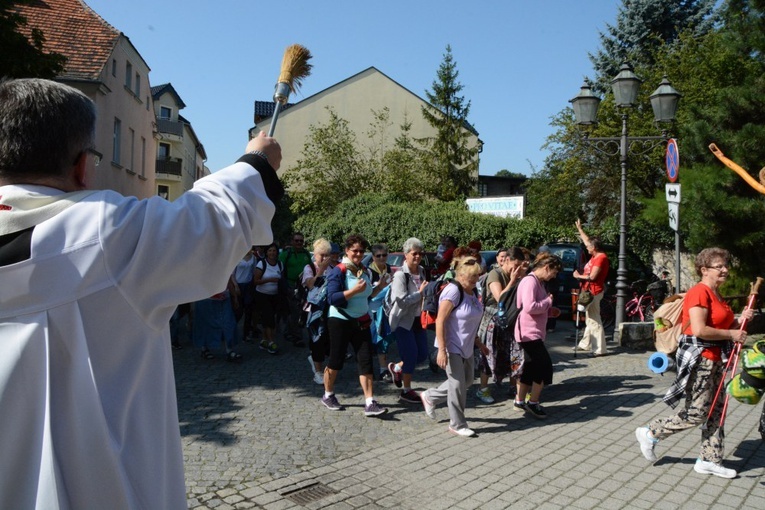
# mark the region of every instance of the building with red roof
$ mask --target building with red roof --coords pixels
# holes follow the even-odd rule
[[[56,79],[80,90],[94,101],[98,112],[95,149],[102,156],[100,165],[93,169],[90,187],[96,189],[113,189],[123,194],[144,198],[157,193],[155,181],[156,125],[149,76],[150,68],[128,37],[103,19],[82,0],[38,0],[26,5],[19,5],[16,10],[27,19],[27,26],[21,29],[29,34],[33,28],[41,30],[45,38],[44,51],[61,53],[67,59],[64,70]]]

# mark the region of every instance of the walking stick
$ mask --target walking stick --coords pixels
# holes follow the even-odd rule
[[[286,48],[283,58],[280,74],[275,87],[274,98],[275,106],[268,133],[269,138],[273,136],[280,111],[288,99],[291,92],[297,92],[302,83],[302,79],[310,75],[312,64],[308,63],[312,56],[309,50],[303,46],[294,43]]]
[[[726,378],[732,364],[732,369],[731,374],[735,374],[737,366],[742,343],[735,342],[732,354],[727,363],[713,401],[708,414],[707,420],[708,422],[711,418],[722,390],[726,384]],[[763,282],[763,278],[757,277],[755,282],[750,284],[751,288],[747,304],[744,311],[753,309],[760,287]],[[722,411],[718,427],[718,432],[721,430],[725,420],[729,400],[729,396],[726,392]],[[743,319],[740,326],[740,332],[746,328],[747,320]],[[706,428],[706,421],[703,427]]]

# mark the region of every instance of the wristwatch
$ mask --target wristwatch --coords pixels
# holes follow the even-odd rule
[[[262,151],[258,150],[255,150],[248,152],[248,154],[255,155],[259,156],[265,160],[268,161],[268,156]]]

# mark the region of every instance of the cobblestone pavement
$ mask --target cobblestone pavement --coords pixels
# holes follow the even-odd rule
[[[188,342],[174,355],[189,507],[226,509],[375,508],[431,509],[572,508],[679,508],[762,509],[765,498],[765,446],[757,430],[762,404],[750,407],[732,400],[726,423],[726,465],[740,472],[732,481],[693,472],[701,435],[697,429],[678,434],[657,445],[658,462],[653,466],[643,459],[634,437],[635,428],[671,411],[660,399],[675,374],[655,375],[647,367],[648,352],[629,351],[609,342],[610,356],[594,358],[584,354],[573,356],[573,325],[559,320],[557,331],[548,335],[547,343],[555,365],[555,383],[544,391],[542,399],[549,416],[542,422],[513,411],[507,385],[492,390],[497,401],[490,406],[477,401],[471,388],[466,418],[479,437],[467,439],[447,434],[447,409],[439,407],[437,423],[427,418],[419,405],[400,403],[395,385],[375,382],[376,398],[390,410],[380,418],[366,418],[354,363],[349,361],[337,379],[336,394],[347,410],[331,413],[319,403],[323,388],[313,383],[307,359],[309,349],[283,345],[279,355],[270,355],[253,344],[240,344],[243,364],[228,363],[221,352],[215,360],[204,360]],[[414,389],[425,389],[439,384],[445,376],[432,373],[427,366],[416,369]],[[389,358],[398,360],[394,346]]]

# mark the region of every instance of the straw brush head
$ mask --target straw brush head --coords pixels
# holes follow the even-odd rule
[[[303,46],[298,44],[293,44],[286,48],[283,58],[280,74],[278,80],[279,83],[286,83],[292,93],[296,93],[302,84],[302,80],[310,75],[312,64],[308,63],[312,56],[309,50]]]

